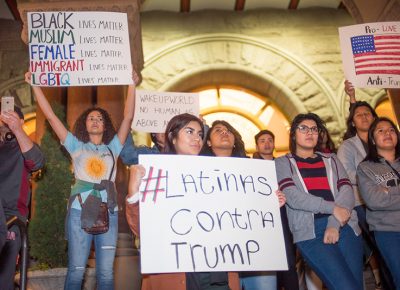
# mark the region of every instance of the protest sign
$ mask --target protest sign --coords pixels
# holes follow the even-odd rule
[[[163,92],[146,91],[142,90],[137,90],[136,94],[136,98],[134,119],[132,125],[132,129],[143,132],[163,133],[170,119],[176,115],[187,113],[197,116],[199,116],[199,97],[198,93]]]
[[[28,12],[28,34],[30,65],[30,70],[32,74],[32,85],[37,86],[84,86],[132,84],[132,70],[127,17],[126,13],[102,12],[70,12]]]
[[[287,262],[278,201],[276,194],[277,184],[274,161],[234,158],[173,155],[139,155],[139,161],[146,169],[146,175],[143,179],[140,189],[140,218],[141,264],[142,273],[230,271],[282,270],[287,270]]]
[[[369,23],[349,26],[339,28],[340,43],[341,47],[344,72],[346,79],[352,82],[355,87],[368,88],[366,87],[383,88],[400,88],[400,22],[382,22],[380,23]]]

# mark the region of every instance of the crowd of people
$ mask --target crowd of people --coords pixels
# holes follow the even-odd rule
[[[342,144],[337,149],[323,120],[314,113],[299,114],[292,121],[289,133],[289,154],[275,158],[275,136],[272,128],[264,129],[255,135],[256,151],[252,158],[274,160],[279,188],[276,192],[279,203],[288,267],[287,271],[168,273],[143,275],[142,290],[274,290],[279,289],[294,290],[301,289],[364,290],[363,268],[368,264],[373,272],[376,289],[400,289],[400,148],[398,127],[390,119],[378,116],[369,103],[356,101],[354,87],[346,80],[344,89],[350,97],[350,111]],[[63,145],[71,156],[75,180],[71,190],[66,221],[66,237],[68,241],[68,268],[65,289],[81,289],[91,243],[95,244],[97,289],[114,289],[113,263],[116,249],[118,226],[118,207],[115,187],[116,163],[118,157],[131,168],[126,205],[126,218],[133,233],[140,237],[139,214],[140,185],[146,171],[137,161],[140,154],[167,154],[243,158],[249,158],[241,135],[232,125],[223,120],[214,121],[209,128],[201,118],[188,114],[177,115],[170,120],[164,133],[151,134],[154,147],[136,146],[129,133],[134,114],[135,86],[139,77],[133,73],[133,84],[128,88],[123,120],[118,130],[113,127],[111,119],[106,110],[97,107],[86,110],[76,121],[73,132],[68,131],[54,113],[40,87],[32,87],[38,105]],[[29,197],[29,174],[43,166],[44,157],[38,146],[30,141],[22,129],[23,115],[16,106],[15,112],[7,112],[0,116],[0,289],[13,289],[13,276],[19,246],[18,228],[5,228],[5,221],[12,215],[26,221]],[[109,228],[105,232],[96,234],[88,231],[98,216],[102,202],[108,205]],[[26,73],[26,81],[30,84],[30,73]],[[305,280],[299,265],[304,265]]]

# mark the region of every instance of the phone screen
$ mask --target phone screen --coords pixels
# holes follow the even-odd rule
[[[1,113],[9,111],[14,111],[14,97],[8,96],[3,96],[1,99]]]

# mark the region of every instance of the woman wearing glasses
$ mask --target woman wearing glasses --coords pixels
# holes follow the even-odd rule
[[[287,200],[287,214],[294,241],[305,260],[330,290],[337,289],[363,289],[362,254],[362,245],[358,223],[357,216],[353,209],[355,200],[351,184],[343,167],[335,154],[319,153],[322,140],[321,132],[325,127],[322,120],[314,113],[296,115],[291,125],[289,145],[291,153],[276,159],[277,176],[280,189],[285,193]]]
[[[390,119],[382,117],[375,119],[368,132],[368,145],[369,151],[364,161],[360,163],[357,169],[357,175],[360,192],[367,206],[367,220],[370,230],[374,232],[376,242],[380,252],[384,259],[393,277],[396,289],[400,290],[400,186],[400,153],[399,132],[396,126]]]

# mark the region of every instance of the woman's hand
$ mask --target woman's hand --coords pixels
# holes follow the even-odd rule
[[[134,83],[134,84],[136,87],[139,83],[140,79],[138,75],[134,69],[132,71],[132,79]]]
[[[326,244],[334,244],[338,242],[339,238],[339,233],[337,229],[330,227],[329,227],[325,230],[323,242]]]
[[[133,165],[131,166],[130,167],[130,173],[128,191],[127,199],[131,198],[132,197],[136,194],[137,194],[137,201],[139,198],[139,190],[142,178],[145,176],[146,172],[145,168],[141,165]]]
[[[278,189],[277,191],[276,189],[276,194],[278,198],[279,204],[280,207],[284,206],[286,202],[286,197],[284,193]]]
[[[30,85],[31,85],[31,81],[32,73],[28,71],[28,72],[25,73],[25,81]]]
[[[341,226],[345,225],[348,221],[350,218],[350,211],[347,209],[342,207],[336,206],[334,208],[333,214],[336,219],[340,222]]]
[[[344,83],[345,87],[345,92],[350,98],[350,103],[354,103],[356,102],[355,93],[355,89],[353,85],[350,81],[346,80],[345,81]]]

